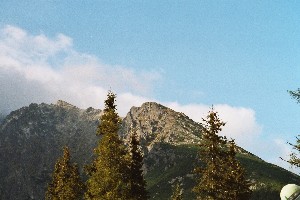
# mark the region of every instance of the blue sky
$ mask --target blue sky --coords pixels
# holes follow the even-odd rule
[[[294,90],[300,87],[300,2],[296,1],[140,1],[11,1],[0,2],[0,46],[0,82],[6,89],[0,89],[1,95],[0,110],[11,110],[27,105],[32,101],[52,103],[61,98],[81,107],[93,106],[101,108],[106,91],[111,88],[118,93],[120,114],[124,116],[132,105],[138,106],[145,101],[157,101],[178,111],[182,111],[198,122],[213,103],[229,126],[225,131],[231,134],[241,146],[270,162],[288,168],[284,162],[280,161],[279,156],[286,157],[289,151],[286,141],[294,142],[300,130],[300,106],[288,95],[287,90]]]

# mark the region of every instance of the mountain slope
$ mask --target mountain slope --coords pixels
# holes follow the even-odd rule
[[[145,161],[147,174],[146,177],[151,195],[155,199],[167,199],[171,194],[171,186],[174,181],[179,179],[183,184],[185,199],[194,199],[191,189],[195,183],[192,172],[197,161],[198,146],[196,144],[201,141],[200,137],[202,128],[200,124],[193,121],[183,114],[163,106],[156,103],[147,102],[140,107],[133,107],[123,120],[122,128],[122,135],[127,141],[131,131],[136,131],[143,145],[144,154],[146,155]],[[300,177],[286,170],[272,164],[266,162],[249,152],[237,146],[238,158],[246,169],[248,174],[248,178],[252,181],[253,185],[252,187],[255,191],[253,199],[279,199],[279,193],[281,188],[288,183],[300,183]],[[268,191],[262,197],[261,192],[267,187]]]
[[[0,113],[0,125],[4,119],[5,119],[6,115],[2,113]]]
[[[183,144],[194,144],[200,141],[199,137],[201,132],[202,127],[197,123],[188,118],[185,114],[177,112],[171,109],[161,105],[154,102],[148,102],[139,107],[132,107],[128,114],[123,120],[122,127],[120,133],[122,137],[128,140],[131,132],[136,131],[141,140],[141,144],[144,148],[146,154],[151,151],[151,150],[156,143],[166,143],[174,145]]]
[[[7,116],[0,126],[0,199],[14,200],[33,199],[42,199],[56,160],[62,154],[62,147],[67,144],[70,148],[73,159],[81,168],[91,160],[92,150],[96,145],[98,138],[95,134],[101,111],[91,108],[84,110],[59,100],[56,104],[31,104],[13,112]],[[124,119],[119,134],[127,142],[131,132],[136,131],[141,141],[143,151],[145,155],[145,172],[151,199],[169,199],[171,192],[171,186],[174,181],[180,180],[183,184],[185,200],[195,198],[191,192],[194,182],[192,171],[197,160],[198,147],[196,143],[201,142],[200,136],[202,128],[200,124],[196,123],[183,114],[153,102],[148,102],[138,107],[133,107]],[[266,188],[263,198],[274,195],[273,200],[280,196],[278,191],[283,185],[291,182],[300,184],[300,178],[294,174],[277,166],[267,163],[245,150],[238,148],[239,153],[238,157],[248,172],[248,176],[254,184],[253,189],[259,191]],[[260,199],[260,195],[258,191],[254,199]]]
[[[0,128],[0,199],[42,199],[46,186],[52,172],[56,159],[61,155],[63,145],[69,145],[73,158],[77,162],[82,166],[91,156],[92,149],[95,144],[96,139],[95,132],[98,122],[100,111],[90,108],[86,110],[82,110],[62,101],[58,101],[57,104],[48,105],[46,104],[31,104],[18,110],[13,112],[5,118]]]

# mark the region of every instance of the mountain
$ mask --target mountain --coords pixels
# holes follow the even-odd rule
[[[127,116],[123,119],[122,126],[120,133],[122,137],[126,140],[128,140],[132,131],[136,131],[137,134],[140,138],[141,145],[143,146],[144,152],[147,155],[157,143],[167,143],[172,145],[189,144],[197,144],[200,140],[200,135],[202,127],[197,123],[190,119],[183,113],[176,112],[171,109],[161,105],[154,102],[148,102],[139,107],[132,107]]]
[[[168,199],[172,192],[172,183],[179,180],[183,185],[185,199],[196,199],[190,189],[195,185],[192,172],[196,163],[198,150],[197,142],[201,142],[200,138],[202,126],[190,119],[183,113],[177,112],[169,108],[153,102],[148,102],[139,107],[133,107],[123,120],[121,134],[125,141],[128,141],[130,133],[135,130],[140,139],[145,156],[145,165],[146,177],[148,185],[148,189],[151,195],[155,199]],[[255,191],[252,199],[268,199],[272,200],[279,199],[279,193],[282,187],[288,183],[300,183],[300,177],[282,168],[264,161],[258,157],[238,146],[236,150],[238,153],[237,157],[248,172],[248,177],[253,184],[251,188]]]
[[[63,101],[58,101],[57,104],[53,104],[49,105],[45,104],[31,104],[27,107],[24,107],[11,113],[5,118],[0,127],[0,199],[22,200],[27,199],[42,199],[48,182],[57,158],[62,154],[62,147],[67,144],[74,153],[72,156],[77,163],[82,166],[88,161],[91,156],[93,148],[96,144],[97,139],[95,133],[101,111],[91,108],[84,110],[78,108]]]
[[[0,113],[0,125],[4,119],[5,119],[6,115],[2,113]]]
[[[85,109],[80,109],[66,102],[60,100],[55,104],[32,104],[10,113],[2,122],[0,126],[0,199],[13,200],[36,199],[43,199],[45,190],[51,176],[56,159],[62,154],[62,147],[67,144],[70,148],[73,159],[81,168],[91,160],[94,148],[99,138],[95,134],[101,112],[101,110],[91,108]],[[179,181],[183,184],[185,200],[195,198],[191,192],[194,182],[192,171],[196,162],[198,148],[197,144],[200,140],[202,126],[188,118],[185,114],[177,112],[154,102],[148,102],[138,107],[133,107],[123,119],[119,134],[127,142],[131,132],[135,130],[140,139],[145,158],[145,174],[151,199],[168,199],[171,194],[171,186],[174,181]],[[249,179],[254,183],[252,187],[255,192],[253,199],[273,199],[279,199],[279,191],[282,186],[288,183],[300,183],[300,178],[296,175],[279,167],[266,162],[242,148],[238,148],[238,158],[247,170]]]

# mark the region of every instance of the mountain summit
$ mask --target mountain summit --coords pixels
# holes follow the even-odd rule
[[[91,108],[84,110],[62,101],[58,101],[57,104],[32,104],[12,112],[5,118],[0,126],[0,199],[42,199],[55,162],[61,153],[63,145],[68,145],[72,152],[76,152],[73,159],[82,166],[91,156],[93,148],[96,142],[96,138],[95,133],[101,111]]]
[[[131,131],[136,131],[144,147],[147,147],[148,150],[152,150],[151,149],[155,143],[163,142],[175,145],[186,144],[195,144],[200,141],[201,125],[200,125],[192,120],[183,113],[180,113],[173,110],[157,103],[153,102],[147,102],[138,107],[132,107],[129,112],[123,120],[121,133],[123,134],[125,138],[129,136]]]
[[[0,199],[13,200],[36,199],[43,199],[47,184],[50,179],[56,159],[61,155],[63,146],[68,145],[73,156],[73,160],[79,164],[80,168],[91,161],[93,154],[93,150],[99,138],[96,134],[96,130],[102,111],[94,108],[80,109],[60,99],[56,104],[37,104],[33,103],[10,113],[2,122],[0,126]],[[137,132],[145,157],[145,163],[144,170],[150,194],[152,199],[168,199],[171,195],[172,190],[171,186],[176,180],[180,180],[184,189],[184,199],[194,199],[191,189],[194,183],[192,171],[198,154],[198,145],[201,134],[202,126],[192,120],[184,114],[176,111],[154,102],[147,102],[138,107],[132,107],[122,122],[119,134],[126,142],[133,131]],[[273,190],[275,198],[282,186],[290,182],[300,182],[300,178],[294,174],[277,166],[267,163],[243,149],[239,148],[238,158],[247,170],[249,179],[253,182],[252,190],[265,192],[269,195]],[[260,199],[257,195],[254,199]]]

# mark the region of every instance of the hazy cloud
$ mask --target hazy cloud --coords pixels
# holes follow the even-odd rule
[[[106,98],[107,90],[111,89],[118,94],[117,103],[120,116],[125,116],[132,106],[138,106],[147,101],[157,101],[151,98],[154,86],[157,86],[162,78],[163,71],[138,71],[129,67],[108,65],[103,63],[95,56],[77,52],[73,47],[73,39],[62,34],[57,34],[53,39],[42,34],[37,35],[33,35],[20,28],[12,26],[6,26],[0,30],[0,92],[1,96],[0,103],[0,112],[5,111],[11,111],[34,102],[39,103],[43,102],[48,103],[53,103],[60,99],[67,101],[79,107],[84,108],[91,106],[97,108],[103,107],[103,102]],[[255,111],[250,108],[236,107],[224,104],[225,105],[214,105],[215,110],[219,112],[220,118],[227,123],[222,133],[228,137],[236,139],[237,144],[254,153],[259,153],[256,147],[259,140],[262,134],[262,126],[256,120],[255,115]],[[197,122],[201,122],[201,118],[205,117],[211,106],[200,104],[195,104],[181,105],[175,102],[163,103],[176,111],[184,113]],[[286,154],[287,149],[278,141],[273,140],[269,145],[273,148],[279,148],[282,155]],[[273,155],[270,159],[275,161],[274,153],[269,153]]]
[[[287,162],[285,161],[289,160],[291,152],[292,152],[292,146],[287,143],[288,142],[278,138],[276,138],[271,140],[269,146],[268,144],[267,146],[265,141],[259,141],[260,144],[257,146],[259,151],[265,154],[265,159],[269,162],[282,167],[293,172],[299,175],[300,169],[293,167]],[[277,153],[275,157],[274,153],[275,152]],[[269,155],[269,158],[266,157]],[[270,155],[274,155],[274,156],[270,156]]]
[[[217,111],[222,121],[227,122],[223,129],[221,133],[223,135],[230,139],[231,138],[235,139],[237,144],[247,149],[253,149],[253,146],[259,136],[262,132],[262,127],[256,120],[255,115],[255,111],[249,108],[238,107],[234,107],[229,105],[223,104],[218,104],[213,106],[215,111]],[[166,105],[173,109],[184,113],[189,116],[193,120],[198,122],[202,122],[202,118],[206,118],[208,112],[212,107],[207,105],[201,104],[197,104],[181,105],[175,102],[171,102]]]
[[[42,103],[40,102],[52,103],[59,99],[63,99],[80,107],[102,107],[102,103],[106,97],[107,90],[111,89],[119,94],[120,100],[129,104],[124,104],[120,103],[119,107],[123,107],[119,110],[121,115],[125,115],[131,106],[146,100],[146,94],[151,94],[154,83],[161,78],[160,73],[153,71],[138,71],[127,67],[106,65],[94,56],[75,51],[72,46],[73,42],[71,38],[62,34],[58,34],[54,38],[50,38],[42,34],[38,35],[32,35],[20,28],[12,26],[6,26],[0,30],[0,78],[1,90],[0,111],[10,111],[33,102]]]

